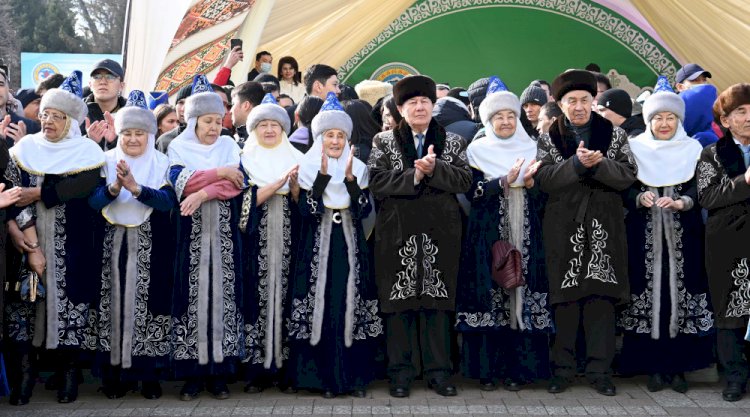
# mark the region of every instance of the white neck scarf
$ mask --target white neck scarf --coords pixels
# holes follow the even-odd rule
[[[110,151],[105,152],[106,165],[103,169],[108,184],[114,183],[117,179],[116,165],[120,160],[124,160],[128,165],[136,182],[140,185],[156,189],[161,188],[167,181],[169,166],[169,160],[167,156],[157,151],[154,146],[155,138],[153,134],[148,134],[148,141],[145,152],[141,156],[134,157],[127,155],[122,149],[122,141],[118,139],[118,146]],[[122,188],[117,198],[102,210],[102,214],[110,223],[130,227],[138,226],[148,219],[153,209],[137,200],[128,190]]]
[[[101,167],[104,163],[104,155],[98,144],[92,140],[82,136],[80,130],[78,121],[69,116],[70,128],[65,137],[56,142],[49,141],[42,132],[25,136],[14,146],[9,151],[11,156],[19,167],[30,174],[41,176],[47,174],[73,174]]]
[[[171,142],[168,148],[168,153],[170,165],[179,165],[191,170],[205,170],[227,166],[239,166],[240,158],[240,149],[234,140],[228,136],[220,136],[212,145],[207,145],[200,142],[195,132],[197,121],[197,117],[188,119],[187,125],[184,131]]]
[[[260,188],[276,181],[280,178],[295,165],[300,163],[304,155],[291,145],[287,137],[286,133],[282,131],[282,137],[280,143],[272,148],[268,148],[259,143],[254,131],[250,131],[242,152],[242,165],[249,177],[249,181],[251,185],[255,185]],[[280,194],[287,194],[289,190],[288,182],[275,193]]]
[[[687,135],[680,120],[674,136],[668,140],[657,140],[648,125],[645,132],[628,141],[637,165],[637,179],[646,186],[659,187],[681,184],[693,178],[698,160],[703,149],[699,142]]]
[[[350,206],[351,199],[344,183],[345,179],[346,164],[350,153],[350,146],[346,144],[340,158],[332,158],[327,155],[327,173],[331,178],[324,191],[323,200],[325,207],[333,209],[344,209]],[[308,191],[312,190],[313,185],[321,166],[323,147],[323,138],[319,135],[315,140],[310,150],[305,154],[300,168],[299,177],[300,187]],[[356,178],[358,184],[361,189],[367,188],[369,183],[369,173],[366,165],[357,158],[353,158],[352,173]]]
[[[490,121],[485,126],[485,137],[472,141],[467,148],[467,155],[470,166],[484,173],[486,179],[494,179],[507,174],[519,158],[525,159],[520,171],[518,178],[512,185],[523,185],[523,177],[532,160],[536,158],[537,144],[528,135],[522,127],[521,122],[517,119],[516,130],[510,138],[504,139],[498,138],[495,133]]]

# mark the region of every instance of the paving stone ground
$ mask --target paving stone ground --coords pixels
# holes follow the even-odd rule
[[[653,393],[646,391],[646,378],[615,378],[618,394],[613,397],[602,396],[581,382],[562,394],[548,394],[544,385],[529,386],[518,392],[510,392],[501,388],[492,392],[481,392],[474,381],[458,379],[459,396],[444,398],[427,389],[421,381],[415,381],[410,398],[396,399],[389,396],[387,383],[381,380],[371,386],[367,398],[361,399],[344,396],[328,400],[311,393],[284,394],[272,388],[259,394],[245,394],[240,383],[230,385],[232,396],[229,400],[215,400],[204,392],[195,400],[188,402],[179,401],[178,396],[180,385],[174,382],[163,383],[164,394],[160,400],[145,400],[137,393],[130,393],[122,399],[110,400],[97,391],[98,385],[87,378],[88,382],[82,385],[79,400],[72,404],[58,404],[55,399],[55,391],[44,391],[43,384],[39,384],[29,405],[18,407],[10,406],[4,401],[0,406],[0,416],[74,417],[79,416],[281,416],[393,416],[397,417],[420,416],[438,417],[449,416],[479,416],[512,415],[523,416],[555,415],[570,416],[585,415],[592,416],[619,415],[660,416],[750,416],[750,396],[732,404],[721,399],[722,384],[718,383],[694,383],[685,395],[669,390]]]

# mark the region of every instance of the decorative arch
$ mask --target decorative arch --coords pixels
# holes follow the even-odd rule
[[[376,69],[389,63],[409,65],[441,82],[446,81],[466,86],[475,79],[498,73],[514,91],[523,88],[534,78],[550,78],[568,68],[585,66],[589,62],[603,60],[607,62],[598,62],[605,74],[611,69],[628,76],[631,82],[641,86],[652,84],[661,73],[672,80],[679,66],[675,58],[645,31],[615,12],[590,0],[418,0],[379,34],[364,46],[340,67],[339,76],[342,81],[353,83],[370,77]],[[449,71],[442,71],[439,61],[452,58],[460,59],[474,58],[481,64],[481,68],[467,68],[459,73],[448,59],[443,66],[454,67]],[[520,44],[529,46],[506,49],[517,51],[512,55],[502,57],[504,46]],[[429,53],[423,51],[428,46],[438,46],[433,53],[435,63],[430,63]],[[470,41],[453,46],[452,36],[462,36]],[[537,59],[540,54],[549,56],[549,60]],[[541,71],[528,71],[529,64]],[[543,43],[533,36],[543,37]],[[440,48],[441,43],[446,43],[446,48]],[[551,47],[545,51],[545,44]]]

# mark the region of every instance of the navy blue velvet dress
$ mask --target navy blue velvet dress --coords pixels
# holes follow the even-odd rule
[[[508,379],[521,383],[528,383],[549,377],[549,336],[553,328],[541,230],[544,196],[537,187],[516,189],[516,196],[523,198],[522,270],[527,284],[520,292],[520,297],[498,286],[491,277],[492,245],[499,240],[510,241],[509,200],[499,182],[499,178],[486,179],[481,171],[473,169],[473,182],[470,191],[466,194],[472,205],[462,252],[461,263],[462,278],[458,280],[456,316],[456,330],[462,333],[462,370],[465,377],[490,381]],[[516,302],[522,305],[514,309]],[[519,308],[521,320],[517,320]],[[524,330],[520,324],[522,319]]]
[[[670,187],[656,187],[658,196],[688,196],[695,202],[691,210],[672,212],[671,217],[672,228],[656,224],[655,212],[661,214],[663,210],[636,206],[638,195],[651,189],[638,182],[630,189],[625,200],[628,213],[626,217],[629,262],[631,301],[620,317],[619,324],[624,331],[623,345],[620,360],[620,372],[626,374],[672,374],[704,368],[714,362],[713,349],[713,328],[714,320],[704,262],[704,229],[697,197],[696,182],[694,178],[687,182]]]
[[[105,221],[99,232],[103,237],[103,244],[100,250],[102,268],[97,329],[99,337],[99,364],[122,365],[123,377],[130,379],[153,380],[167,375],[171,350],[170,341],[172,326],[172,294],[175,252],[175,233],[171,219],[172,211],[177,205],[176,196],[171,186],[165,185],[159,189],[143,186],[138,201],[154,209],[147,220],[134,227],[121,226]],[[117,198],[109,193],[106,185],[101,185],[89,200],[91,207],[100,211]],[[126,272],[133,261],[129,256],[132,242],[137,244],[134,275],[136,279],[131,282],[127,280]],[[119,269],[119,282],[114,282],[114,267]],[[121,245],[114,244],[118,234],[123,234]],[[117,260],[117,266],[112,263],[113,255]],[[113,254],[116,247],[120,249],[118,254]]]
[[[238,228],[241,200],[241,195],[227,200],[214,199],[205,202],[190,216],[174,215],[177,242],[172,302],[171,371],[175,379],[196,378],[215,376],[225,377],[237,371],[239,362],[244,355],[244,321],[241,313],[243,296],[241,245]],[[194,172],[179,165],[172,165],[169,176],[179,200],[190,177]]]
[[[325,207],[322,197],[323,191],[331,177],[318,174],[312,190],[300,190],[299,209],[302,217],[300,238],[297,243],[297,259],[290,285],[290,301],[288,377],[296,388],[343,394],[366,388],[379,372],[377,359],[381,346],[384,329],[380,313],[376,286],[369,259],[367,243],[360,220],[372,210],[367,190],[361,190],[356,181],[345,183],[351,199],[350,207],[338,210]],[[321,265],[321,256],[327,251],[326,265]],[[350,251],[349,244],[353,244],[354,250]],[[327,248],[322,246],[325,242],[329,243]],[[323,282],[324,289],[317,287]],[[319,332],[315,329],[317,319]],[[320,300],[325,304],[316,305]],[[352,262],[355,270],[350,270]]]

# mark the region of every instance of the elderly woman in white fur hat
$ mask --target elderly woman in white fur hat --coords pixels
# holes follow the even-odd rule
[[[473,141],[467,148],[467,155],[473,174],[472,187],[466,195],[471,203],[467,233],[462,251],[461,268],[464,278],[458,281],[456,317],[456,329],[462,333],[464,345],[462,363],[464,375],[479,380],[481,390],[494,390],[500,382],[508,391],[518,391],[526,384],[549,378],[549,335],[552,331],[551,313],[549,308],[548,287],[541,233],[541,212],[545,200],[538,189],[533,177],[538,166],[535,162],[537,144],[526,132],[520,122],[521,104],[517,96],[507,90],[499,78],[491,77],[486,98],[478,108],[487,136]],[[522,259],[521,271],[526,285],[508,288],[494,281],[492,275],[493,256],[492,249],[496,241],[505,241],[520,252]]]
[[[368,171],[366,165],[354,156],[348,142],[352,129],[352,119],[344,112],[334,93],[330,93],[321,110],[312,121],[312,131],[316,141],[301,163],[300,172],[301,193],[299,207],[302,218],[300,239],[298,243],[294,274],[290,281],[291,319],[289,323],[290,353],[288,371],[295,387],[321,392],[326,399],[343,393],[365,398],[367,385],[376,377],[376,354],[384,329],[379,307],[377,292],[368,254],[368,248],[362,222],[372,209],[368,196]]]
[[[227,377],[236,371],[241,358],[244,336],[238,303],[242,288],[239,234],[237,229],[244,178],[239,168],[240,149],[231,137],[221,136],[222,122],[226,109],[220,96],[212,91],[204,76],[197,75],[193,85],[193,93],[187,100],[185,106],[186,128],[169,146],[170,171],[169,179],[180,202],[180,216],[176,216],[178,236],[176,267],[173,295],[172,368],[175,378],[187,378],[180,394],[181,399],[187,401],[194,399],[204,387],[217,399],[228,399]]]
[[[93,351],[97,346],[97,335],[87,326],[94,316],[99,284],[101,263],[90,257],[95,251],[94,234],[98,215],[88,204],[87,198],[101,182],[100,169],[104,164],[104,154],[96,143],[82,136],[79,127],[87,113],[87,108],[81,97],[80,71],[75,71],[59,88],[47,91],[40,104],[42,132],[24,137],[9,151],[11,156],[5,176],[14,186],[22,187],[21,198],[10,214],[11,222],[23,231],[23,241],[19,243],[25,254],[25,263],[18,278],[20,293],[11,291],[10,300],[6,305],[7,340],[12,348],[8,351],[12,388],[11,403],[20,405],[28,402],[34,385],[34,371],[31,345],[56,351],[59,381],[58,402],[65,403],[75,401],[78,391],[76,375],[77,359],[81,351]],[[30,275],[38,276],[39,285],[33,285]],[[36,290],[36,302],[31,301]]]
[[[294,248],[293,241],[296,237],[297,211],[296,205],[301,191],[297,180],[299,164],[303,156],[289,141],[287,136],[291,124],[287,112],[268,94],[260,105],[253,108],[248,117],[247,126],[249,134],[244,146],[242,156],[242,167],[249,179],[249,188],[244,194],[240,227],[243,232],[243,250],[245,285],[249,290],[245,292],[245,331],[248,336],[245,341],[246,385],[245,392],[257,393],[277,382],[283,390],[291,388],[280,372],[288,353],[285,341],[285,311],[288,280],[291,271]]]
[[[167,156],[155,150],[156,117],[147,108],[144,93],[135,89],[129,95],[127,105],[117,112],[114,124],[119,139],[115,148],[105,153],[106,163],[102,173],[108,183],[99,187],[90,200],[91,206],[100,211],[105,221],[99,232],[103,235],[101,294],[98,328],[100,354],[95,368],[102,368],[103,390],[107,398],[123,397],[128,389],[125,380],[142,380],[141,394],[149,400],[161,397],[159,378],[167,369],[170,351],[171,319],[171,298],[163,295],[171,293],[172,283],[170,279],[174,272],[175,242],[170,217],[171,211],[177,204],[175,193],[168,181],[169,163]]]
[[[704,233],[695,174],[702,147],[698,141],[687,135],[683,127],[685,102],[672,91],[666,78],[661,76],[655,91],[644,103],[643,115],[647,130],[628,142],[638,167],[636,183],[631,187],[624,201],[628,209],[626,218],[631,302],[623,313],[620,323],[624,330],[623,345],[619,363],[621,374],[649,374],[648,391],[658,391],[668,386],[683,394],[688,388],[684,372],[708,367],[713,361],[713,312],[709,304],[709,291],[704,265]]]

